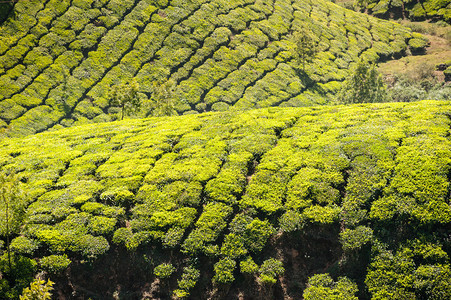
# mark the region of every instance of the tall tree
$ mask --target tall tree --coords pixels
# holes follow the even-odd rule
[[[357,65],[352,75],[344,83],[341,91],[338,96],[338,101],[345,103],[366,103],[385,102],[389,99],[387,90],[382,78],[382,77],[376,69],[374,64],[371,65],[364,61],[360,61]]]
[[[137,111],[141,106],[141,102],[138,96],[139,85],[135,79],[116,85],[112,86],[109,93],[110,99],[110,105],[117,106],[121,108],[121,120],[123,120],[125,114],[129,114],[129,113]]]
[[[11,251],[10,246],[11,236],[19,231],[24,219],[25,211],[26,199],[23,192],[20,187],[20,182],[17,175],[12,174],[10,175],[0,174],[0,234],[6,238],[9,270],[12,266],[11,259]]]
[[[175,107],[176,96],[175,93],[176,86],[175,81],[169,80],[168,81],[161,83],[157,81],[153,83],[152,90],[151,106],[152,112],[151,114],[155,116],[168,116],[177,114]]]
[[[318,44],[314,33],[309,29],[303,26],[300,30],[294,33],[293,38],[296,46],[295,51],[297,58],[299,62],[302,66],[302,71],[305,72],[305,65],[313,60],[318,51]]]

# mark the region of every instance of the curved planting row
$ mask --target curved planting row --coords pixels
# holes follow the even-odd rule
[[[0,125],[7,136],[31,134],[49,129],[87,123],[114,120],[117,116],[117,108],[111,106],[108,93],[111,86],[122,83],[134,78],[140,86],[139,95],[144,104],[141,114],[146,115],[150,112],[146,105],[154,100],[154,86],[173,81],[176,101],[174,108],[178,114],[226,110],[232,108],[243,109],[274,106],[303,106],[327,102],[325,95],[335,93],[353,65],[362,58],[372,62],[404,55],[409,49],[418,50],[427,44],[422,37],[401,26],[347,10],[327,1],[291,0],[238,0],[225,2],[216,0],[179,1],[129,0],[125,1],[109,0],[46,1],[30,0],[16,3],[13,15],[1,25],[0,49]],[[301,70],[294,35],[308,27],[317,42],[319,52],[305,70]]]
[[[33,270],[45,270],[51,278],[57,278],[67,268],[66,275],[75,279],[78,269],[102,261],[102,268],[119,268],[112,262],[115,252],[134,253],[133,260],[140,258],[146,261],[144,269],[132,264],[117,272],[129,272],[145,278],[144,283],[132,286],[142,296],[151,288],[146,283],[158,280],[160,293],[170,293],[182,298],[192,294],[197,300],[212,295],[228,298],[239,290],[248,296],[278,298],[282,292],[291,297],[300,297],[309,277],[318,272],[326,277],[312,277],[304,297],[332,287],[324,273],[346,277],[340,284],[358,285],[358,296],[379,299],[395,294],[402,298],[437,299],[450,296],[450,244],[447,232],[451,220],[450,193],[451,143],[449,139],[451,107],[448,102],[426,102],[282,109],[270,108],[238,113],[220,112],[205,114],[135,120],[74,127],[17,139],[5,139],[0,142],[0,167],[2,171],[16,173],[27,196],[25,219],[12,240],[13,256],[32,259],[39,263]],[[66,286],[59,282],[59,289],[85,295],[93,283],[80,281]],[[113,294],[116,285],[109,281],[102,295]]]

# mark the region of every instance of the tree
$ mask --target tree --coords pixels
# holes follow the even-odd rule
[[[131,81],[112,86],[109,93],[110,99],[110,105],[115,106],[119,106],[121,109],[121,120],[123,120],[125,113],[130,114],[128,113],[136,111],[141,107],[141,102],[138,96],[139,85],[135,79],[132,79]]]
[[[318,51],[318,44],[315,36],[313,32],[305,27],[301,29],[294,34],[295,50],[296,55],[299,62],[302,66],[302,71],[305,72],[305,64],[312,61],[314,57]]]
[[[22,191],[19,186],[20,182],[17,176],[13,174],[10,175],[0,174],[0,234],[6,238],[6,242],[9,268],[11,270],[12,263],[11,262],[11,248],[10,246],[11,236],[19,230],[21,225],[22,225],[25,214],[25,198]]]
[[[345,81],[341,90],[338,96],[338,101],[345,103],[365,103],[386,102],[388,99],[388,95],[386,87],[381,76],[377,70],[374,64],[370,65],[366,62],[360,61],[357,65],[353,73],[349,79]]]
[[[31,284],[30,287],[25,288],[22,295],[18,298],[21,300],[50,300],[52,295],[51,292],[53,289],[53,284],[55,283],[49,280],[48,279],[47,283],[43,280],[39,279],[35,279]]]
[[[175,99],[176,101],[175,91],[176,85],[174,81],[170,80],[162,83],[155,81],[153,84],[152,89],[151,108],[152,112],[151,114],[155,116],[168,116],[177,114],[175,107]]]

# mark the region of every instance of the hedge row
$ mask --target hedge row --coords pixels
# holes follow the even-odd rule
[[[256,278],[263,285],[272,285],[283,272],[282,264],[273,259],[277,254],[272,243],[279,237],[303,232],[309,228],[337,228],[346,257],[371,256],[359,269],[364,271],[369,292],[376,298],[394,288],[383,272],[399,273],[398,292],[404,295],[427,295],[440,289],[445,279],[434,281],[428,272],[433,269],[444,274],[449,271],[449,242],[443,232],[451,220],[449,201],[449,173],[451,162],[449,102],[424,101],[408,104],[402,103],[281,109],[269,108],[238,113],[227,112],[136,120],[73,127],[17,139],[5,139],[0,142],[0,167],[2,171],[17,173],[29,197],[25,227],[12,242],[13,250],[26,256],[42,259],[41,268],[53,272],[64,269],[71,261],[94,260],[116,246],[136,251],[158,245],[165,251],[178,254],[165,257],[183,257],[189,260],[205,259],[212,264],[201,268],[212,271],[199,275],[199,267],[176,259],[160,262],[173,265],[155,269],[155,274],[160,277],[180,276],[176,295],[188,295],[200,277],[204,283],[229,284],[241,275]],[[403,282],[404,276],[412,276],[412,281],[426,279],[431,289]],[[364,287],[364,278],[354,278],[343,267],[340,276],[350,276]],[[402,268],[403,257],[412,262],[412,267]],[[368,253],[368,245],[373,245],[373,252]]]
[[[276,106],[304,106],[327,103],[329,96],[337,92],[353,65],[362,58],[372,62],[404,56],[410,48],[415,51],[427,45],[424,38],[397,24],[380,20],[342,8],[328,1],[291,0],[263,1],[240,0],[224,2],[200,0],[187,1],[116,0],[44,1],[32,0],[15,4],[15,15],[1,25],[0,49],[0,123],[6,136],[25,135],[49,129],[95,122],[111,121],[117,118],[117,109],[110,105],[108,92],[111,86],[135,78],[140,87],[139,95],[144,105],[140,115],[148,115],[153,98],[154,86],[169,81],[175,83],[175,109],[178,114]],[[303,72],[297,59],[295,33],[308,27],[317,41],[319,53]]]

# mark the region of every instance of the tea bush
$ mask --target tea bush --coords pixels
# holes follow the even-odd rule
[[[173,92],[170,114],[175,114],[279,106],[304,106],[329,103],[349,73],[349,68],[361,59],[375,62],[405,55],[409,48],[415,52],[421,52],[428,43],[422,36],[394,23],[370,18],[335,5],[329,1],[320,0],[313,3],[306,0],[253,1],[247,0],[230,2],[197,0],[188,2],[116,1],[51,1],[43,2],[33,0],[27,4],[17,3],[14,7],[15,18],[9,18],[1,24],[0,49],[0,122],[6,136],[22,136],[54,128],[115,120],[118,112],[108,93],[111,87],[134,79],[139,86],[138,94],[143,103],[137,117],[161,113],[150,104],[155,98],[153,84],[158,83],[172,82]],[[296,39],[307,25],[311,30],[311,39],[318,49],[300,71],[296,50]],[[434,15],[446,15],[446,8],[434,10]]]

